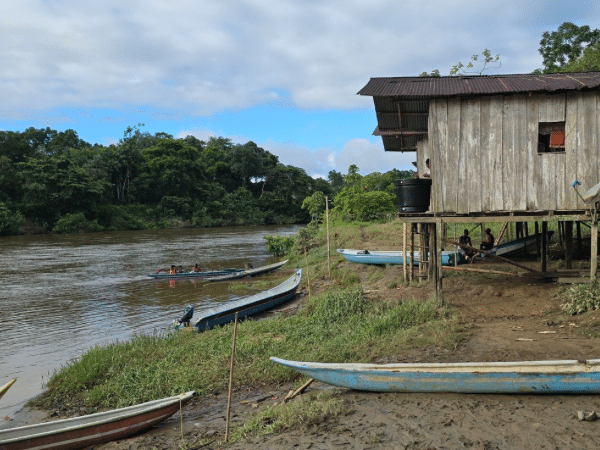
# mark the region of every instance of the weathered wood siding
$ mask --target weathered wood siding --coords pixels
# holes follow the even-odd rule
[[[571,187],[576,178],[582,183],[581,190],[584,191],[600,181],[600,103],[597,92],[574,92],[568,94],[492,96],[466,99],[455,98],[431,100],[429,111],[428,148],[432,166],[434,209],[440,212],[470,213],[498,211],[577,210],[586,208]],[[538,123],[565,121],[565,152],[538,154]]]

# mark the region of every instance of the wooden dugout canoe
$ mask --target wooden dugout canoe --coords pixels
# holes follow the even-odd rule
[[[165,420],[178,411],[195,395],[195,391],[191,391],[184,394],[144,403],[137,405],[84,416],[32,425],[5,430],[0,430],[0,450],[46,450],[50,449],[73,450],[125,438],[145,430]]]
[[[170,279],[168,280],[184,278],[200,279],[203,281],[222,281],[248,277],[270,272],[278,269],[289,261],[285,259],[285,261],[265,266],[249,269],[226,269],[209,271],[193,272],[181,272],[173,274],[163,273],[148,274],[148,276],[157,279]]]
[[[282,283],[275,287],[236,301],[226,303],[219,306],[202,311],[200,317],[195,321],[191,325],[194,331],[203,331],[214,327],[220,325],[231,322],[235,319],[235,314],[237,311],[239,319],[267,310],[294,297],[301,280],[302,274],[302,269],[298,269],[292,276]]]
[[[7,383],[1,387],[0,388],[0,398],[4,397],[3,396],[8,390],[16,381],[18,379],[14,378]]]
[[[499,394],[600,394],[600,359],[584,361],[570,360],[548,361],[459,363],[373,364],[342,364],[289,361],[271,356],[271,361],[284,365],[318,381],[336,386],[358,390],[381,392],[458,393]]]
[[[402,265],[404,260],[404,255],[403,251],[371,251],[351,249],[337,249],[337,252],[341,254],[346,260],[357,263],[380,265],[388,264],[391,265]],[[453,251],[442,251],[441,261],[443,265],[450,266],[454,266],[457,258],[460,265],[466,261],[461,253]],[[420,257],[418,251],[413,252],[414,258],[413,264],[418,266]],[[407,262],[410,266],[410,255],[407,251]]]

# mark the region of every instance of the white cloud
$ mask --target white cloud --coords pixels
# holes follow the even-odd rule
[[[364,1],[240,0],[230,2],[196,1],[58,1],[24,0],[3,5],[0,32],[3,45],[0,49],[1,113],[68,106],[114,108],[120,105],[148,104],[167,109],[184,109],[191,114],[200,115],[273,101],[273,90],[286,91],[295,106],[302,108],[356,108],[359,104],[354,94],[373,76],[412,75],[438,68],[444,75],[453,64],[487,48],[502,55],[503,69],[509,72],[526,72],[540,66],[541,60],[537,52],[541,29],[551,29],[566,20],[588,19],[591,26],[599,26],[596,7],[583,2],[571,2],[569,18],[564,15],[564,8],[549,8],[547,1],[535,0],[507,3],[499,0],[481,1]]]

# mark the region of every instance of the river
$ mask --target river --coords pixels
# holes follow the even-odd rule
[[[15,413],[28,400],[42,392],[44,384],[53,373],[92,347],[130,338],[133,334],[150,333],[163,329],[181,314],[185,305],[190,304],[198,311],[220,302],[231,301],[252,293],[236,290],[232,294],[227,283],[207,283],[184,280],[173,282],[151,279],[147,274],[172,264],[181,265],[188,269],[196,263],[203,268],[243,268],[247,262],[255,267],[279,261],[267,252],[263,236],[267,234],[292,235],[299,226],[273,226],[269,227],[240,227],[205,229],[186,229],[73,234],[67,235],[31,235],[0,238],[0,252],[5,268],[0,274],[0,386],[17,376],[17,381],[0,401],[0,420]],[[293,268],[284,266],[281,270],[288,272]]]

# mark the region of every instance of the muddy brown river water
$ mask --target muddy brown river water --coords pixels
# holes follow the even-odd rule
[[[0,255],[4,266],[0,273],[0,386],[17,376],[18,380],[0,401],[0,419],[13,414],[28,400],[42,392],[44,383],[53,372],[92,347],[130,338],[135,333],[152,333],[163,329],[180,315],[185,305],[192,304],[197,311],[253,293],[236,290],[231,293],[227,283],[205,283],[186,280],[174,282],[152,280],[147,274],[172,264],[180,264],[189,269],[196,262],[203,268],[243,267],[248,262],[256,267],[278,261],[267,252],[263,235],[268,234],[292,235],[298,226],[246,227],[139,231],[61,235],[37,235],[0,238]]]

